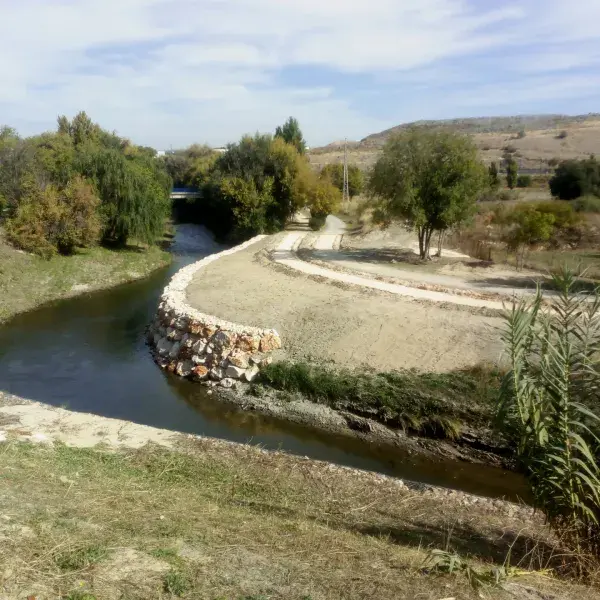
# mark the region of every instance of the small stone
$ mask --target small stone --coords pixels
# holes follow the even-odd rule
[[[249,358],[246,353],[239,349],[234,349],[228,357],[229,362],[236,367],[243,369],[248,368],[249,364]]]
[[[210,375],[211,379],[215,380],[219,380],[224,378],[225,376],[225,370],[219,367],[213,367],[210,371]]]
[[[189,332],[194,335],[201,335],[203,332],[204,327],[202,323],[196,322],[192,322],[189,327]]]
[[[211,341],[211,345],[216,348],[223,349],[230,348],[234,346],[238,336],[234,333],[223,330],[219,330],[212,338]]]
[[[250,362],[253,364],[259,365],[263,359],[263,356],[259,354],[256,354],[250,357]]]
[[[244,352],[250,353],[254,353],[258,352],[260,345],[260,337],[244,334],[239,337],[237,343],[237,348]]]
[[[196,354],[201,354],[205,352],[206,348],[206,343],[202,340],[201,339],[194,342],[193,343],[191,347],[193,352]]]
[[[267,333],[261,338],[260,347],[260,351],[264,353],[273,351],[282,347],[281,341],[278,335],[274,333]]]
[[[194,367],[194,363],[190,360],[183,360],[185,361],[180,361],[177,365],[176,373],[181,377],[187,377],[191,374]]]
[[[233,365],[230,365],[226,370],[225,374],[227,378],[239,379],[245,374],[245,370],[241,368],[237,367]]]
[[[161,338],[156,347],[158,352],[160,356],[168,356],[174,344],[166,338]]]
[[[191,358],[192,362],[196,365],[205,365],[206,363],[206,357],[202,356],[194,355]]]
[[[197,381],[201,381],[207,379],[209,375],[209,371],[206,367],[202,365],[198,365],[192,369],[192,377]]]
[[[217,331],[217,328],[213,326],[209,325],[206,325],[202,327],[201,335],[206,339],[209,339],[213,337]]]
[[[169,353],[169,357],[172,359],[176,359],[179,355],[180,349],[181,346],[179,342],[175,342],[172,347]]]
[[[259,366],[262,368],[271,365],[273,361],[273,359],[271,356],[267,356],[260,361]]]
[[[157,360],[157,364],[163,369],[167,368],[168,364],[169,364],[169,360],[165,358],[161,357],[160,356]]]
[[[205,349],[206,354],[208,355],[212,355],[215,351],[214,347],[210,344],[208,344]]]
[[[177,362],[175,361],[170,361],[167,366],[167,370],[172,373],[174,373],[176,370],[177,366]]]
[[[231,378],[225,378],[220,381],[220,386],[224,388],[229,389],[233,388],[236,384],[235,380]]]
[[[153,340],[152,338],[153,344],[156,347],[162,338],[162,337],[159,332],[157,332],[153,334]]]
[[[251,382],[258,376],[259,372],[259,368],[255,365],[254,365],[248,369],[244,372],[243,379],[246,381],[250,383]]]

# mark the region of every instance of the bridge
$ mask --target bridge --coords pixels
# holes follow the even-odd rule
[[[199,199],[201,196],[201,191],[195,188],[173,188],[169,197],[173,200],[180,199]]]

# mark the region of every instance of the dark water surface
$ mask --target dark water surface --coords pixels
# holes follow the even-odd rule
[[[141,281],[51,304],[37,310],[18,316],[0,328],[0,389],[15,395],[53,405],[163,428],[261,445],[270,449],[283,449],[292,453],[490,496],[515,498],[524,493],[522,478],[514,474],[498,469],[454,461],[427,460],[343,437],[332,435],[224,406],[206,392],[206,388],[164,373],[153,363],[144,340],[144,330],[153,317],[162,289],[175,270],[218,249],[202,229],[180,225],[174,249],[175,259],[173,265]]]

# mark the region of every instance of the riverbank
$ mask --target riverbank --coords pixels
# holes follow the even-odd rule
[[[108,288],[143,278],[158,269],[166,266],[172,261],[169,253],[157,247],[140,248],[134,247],[121,250],[111,250],[100,246],[81,250],[75,255],[69,257],[57,256],[47,260],[19,251],[6,242],[0,228],[0,324],[13,316],[33,309],[45,303],[78,295],[84,293]]]
[[[326,600],[375,598],[447,598],[504,600],[600,598],[598,591],[551,576],[536,574],[534,570],[553,566],[551,555],[560,551],[548,528],[527,508],[457,492],[443,490],[239,444],[186,435],[50,407],[0,394],[0,565],[0,589],[8,600],[34,595],[38,598],[99,599],[172,597],[238,600]],[[510,555],[510,565],[528,572],[474,591],[464,575],[445,575],[423,567],[432,549],[455,551],[482,575],[503,566]]]

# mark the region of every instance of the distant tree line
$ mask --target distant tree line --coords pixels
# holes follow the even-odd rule
[[[152,148],[136,146],[129,141],[103,129],[82,111],[71,120],[64,116],[59,117],[57,130],[22,139],[12,128],[0,128],[0,207],[8,239],[20,248],[47,257],[57,253],[72,254],[77,248],[102,243],[122,247],[132,240],[148,244],[154,243],[164,232],[165,220],[169,216],[171,179],[163,164],[155,159],[156,153]]]

